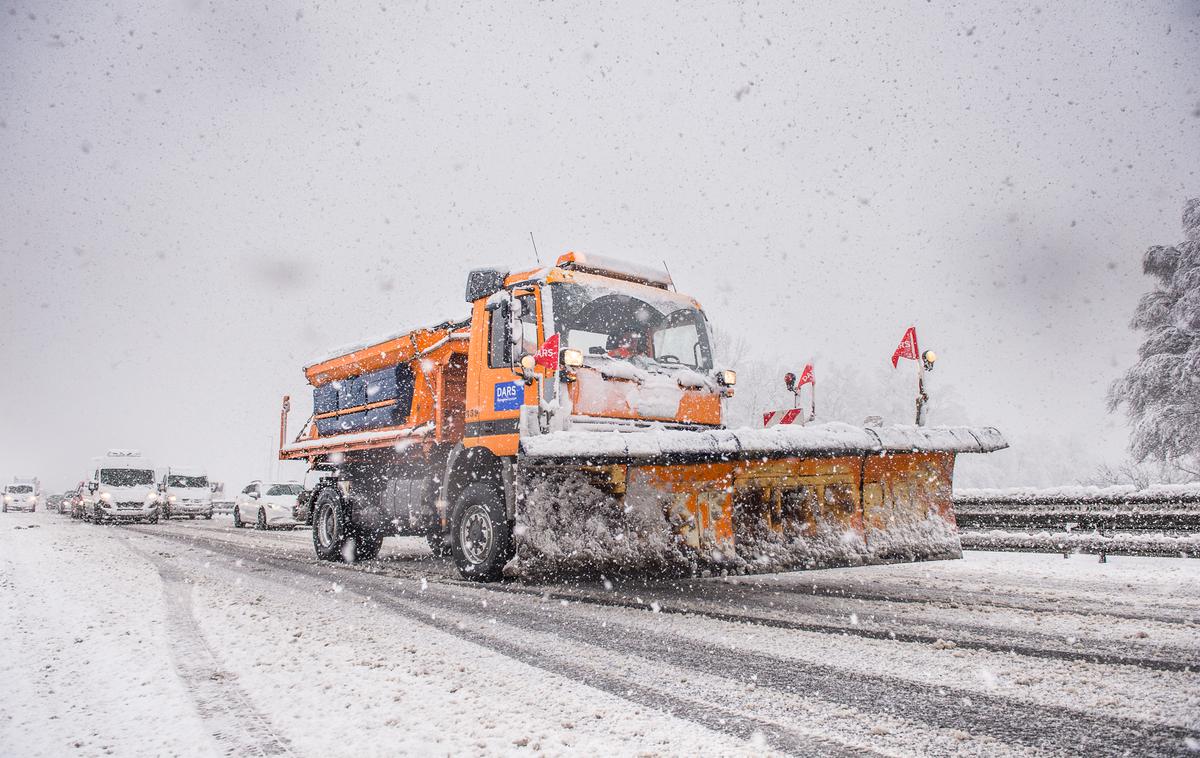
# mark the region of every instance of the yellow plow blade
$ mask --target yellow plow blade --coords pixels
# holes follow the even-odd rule
[[[563,433],[525,440],[516,529],[517,555],[508,573],[529,576],[572,574],[746,573],[962,557],[952,507],[954,457],[961,452],[989,452],[1007,446],[995,429],[885,427],[879,430],[829,425],[805,429],[667,433]]]

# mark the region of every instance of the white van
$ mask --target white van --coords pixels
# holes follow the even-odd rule
[[[86,488],[84,518],[96,522],[107,521],[140,520],[152,523],[157,522],[159,517],[159,497],[157,491],[153,464],[135,450],[111,450],[104,456],[93,459],[92,472]]]
[[[43,503],[40,483],[37,478],[28,478],[14,477],[13,482],[4,486],[0,507],[4,512],[20,510],[33,512]]]
[[[159,481],[160,515],[165,519],[185,516],[193,519],[199,516],[210,520],[213,515],[213,499],[207,475],[203,469],[192,467],[169,467]]]

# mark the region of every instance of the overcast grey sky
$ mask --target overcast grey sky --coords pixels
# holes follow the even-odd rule
[[[160,464],[201,464],[233,487],[270,472],[281,395],[305,396],[301,367],[310,357],[360,337],[462,314],[465,270],[486,263],[528,264],[532,229],[544,260],[570,249],[668,263],[681,289],[696,294],[715,323],[749,338],[755,355],[797,362],[816,357],[819,372],[884,376],[902,394],[888,360],[906,325],[917,323],[924,344],[942,355],[937,375],[971,422],[997,424],[1027,454],[1064,461],[1061,469],[1033,472],[1010,464],[1016,484],[1074,480],[1082,467],[1123,455],[1125,424],[1103,411],[1106,385],[1131,362],[1138,339],[1126,327],[1134,302],[1151,283],[1140,274],[1140,254],[1149,244],[1178,242],[1183,200],[1200,193],[1200,10],[1198,2],[1069,2],[984,8],[981,3],[471,3],[3,2],[0,9],[0,477],[34,472],[58,490],[81,478],[87,459],[112,446],[140,447]]]

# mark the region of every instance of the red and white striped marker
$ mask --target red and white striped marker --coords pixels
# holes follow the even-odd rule
[[[804,424],[806,420],[805,413],[805,409],[797,408],[785,410],[763,412],[763,427],[766,428],[778,425]]]

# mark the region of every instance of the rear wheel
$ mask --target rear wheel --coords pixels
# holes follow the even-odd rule
[[[467,486],[456,500],[451,519],[451,552],[460,571],[465,578],[481,581],[493,581],[501,578],[504,565],[511,559],[513,553],[512,524],[507,520],[502,494],[494,487],[479,482]]]
[[[241,518],[240,513],[240,507],[235,506],[233,513],[233,527],[239,529],[243,527],[244,523]]]
[[[312,529],[315,552],[318,558],[329,561],[358,562],[375,558],[382,546],[383,534],[359,530],[353,523],[349,511],[349,507],[335,489],[326,486],[318,495],[313,503]]]

